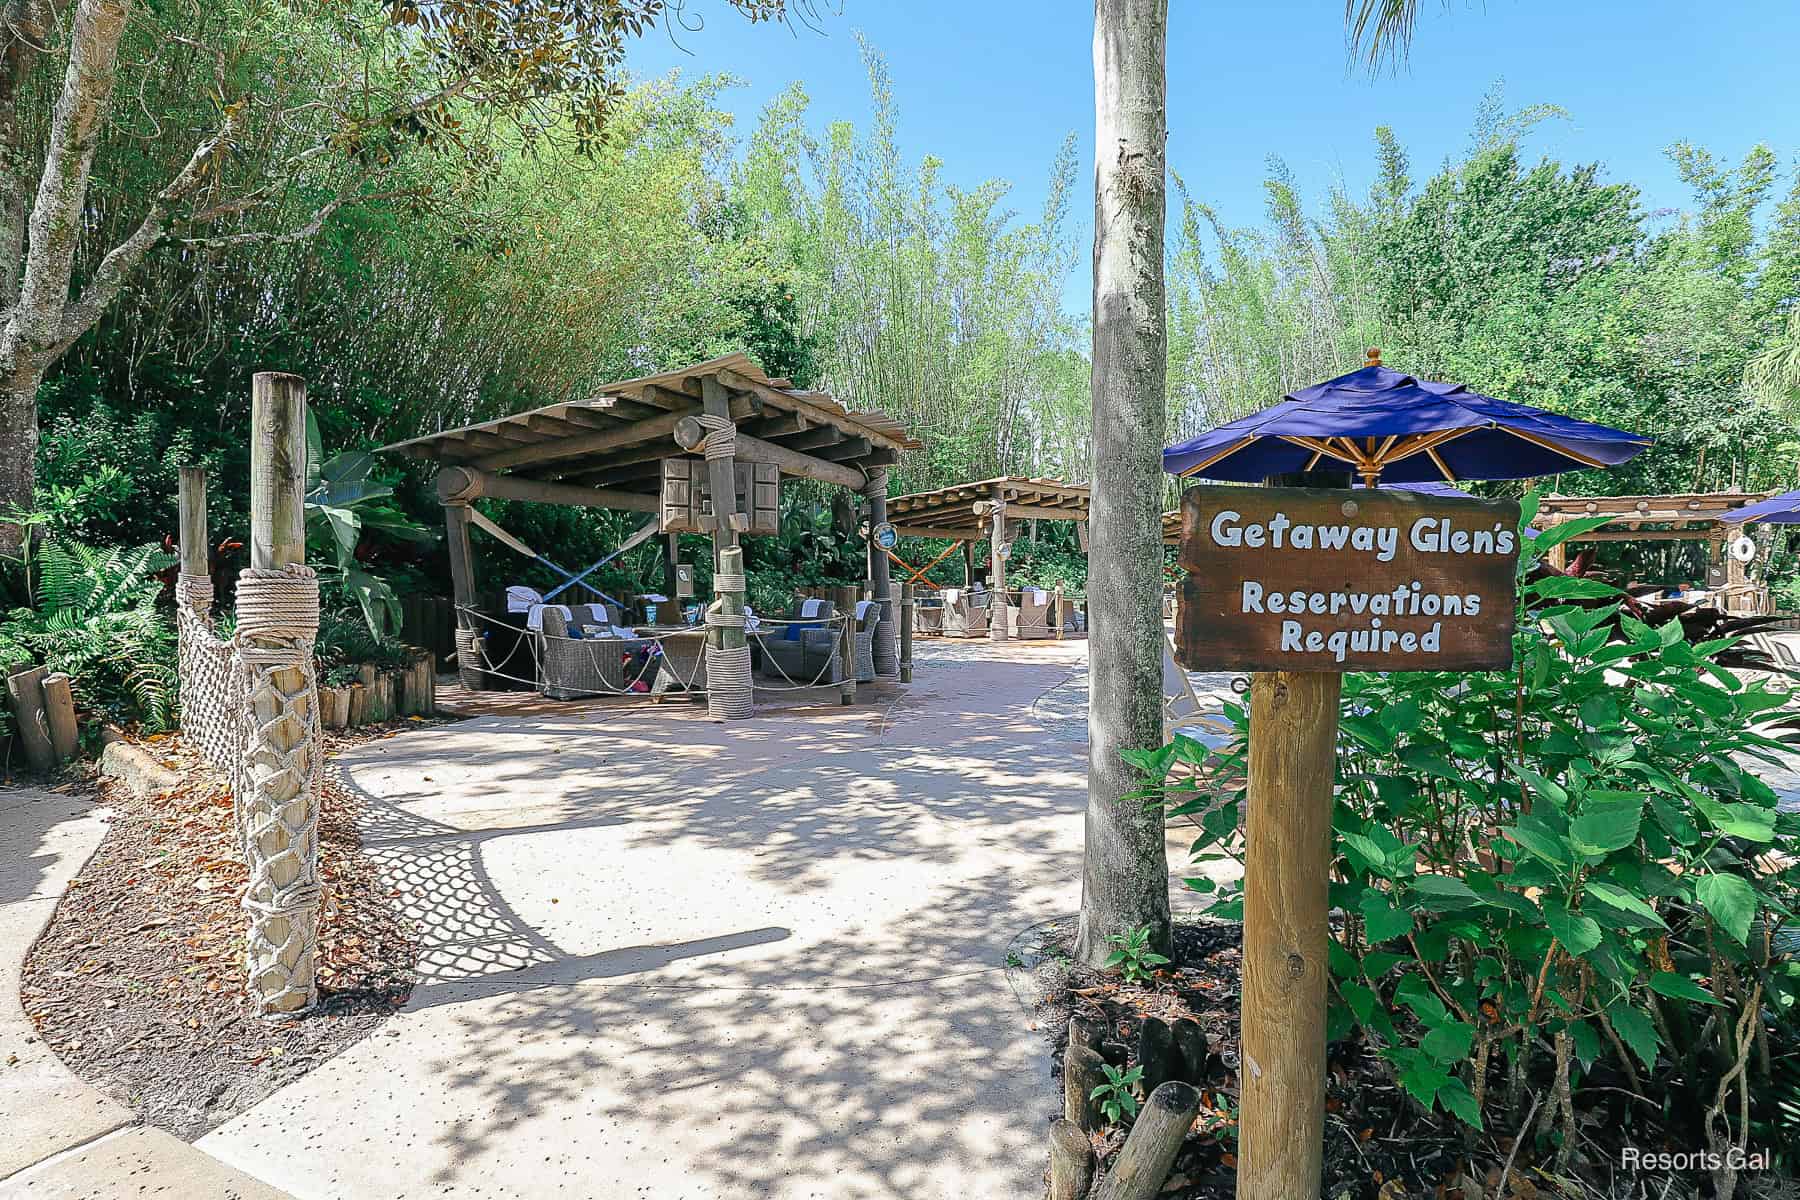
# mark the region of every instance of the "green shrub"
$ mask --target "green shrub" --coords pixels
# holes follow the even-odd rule
[[[157,607],[162,585],[154,576],[176,561],[154,545],[97,549],[74,541],[48,541],[34,553],[35,605],[12,608],[0,621],[0,664],[37,663],[70,676],[77,708],[102,719],[138,725],[150,733],[170,728],[174,721],[177,685],[177,640],[171,615]]]
[[[1356,674],[1345,677],[1333,818],[1334,840],[1331,1038],[1362,1037],[1412,1098],[1479,1128],[1492,1115],[1516,1129],[1531,1089],[1554,1107],[1566,1151],[1582,1088],[1620,1081],[1655,1107],[1659,1122],[1721,1152],[1750,1136],[1737,1104],[1747,1103],[1752,1127],[1777,1119],[1768,1047],[1792,1045],[1797,973],[1779,945],[1796,903],[1800,815],[1778,810],[1775,792],[1744,764],[1771,760],[1780,746],[1752,726],[1788,700],[1784,691],[1738,677],[1711,660],[1731,639],[1689,644],[1678,621],[1651,629],[1586,580],[1548,579],[1522,587],[1513,672]],[[1217,752],[1181,736],[1158,752],[1133,756],[1172,811],[1200,816],[1196,859],[1239,858],[1249,714],[1228,703],[1238,737]],[[1215,896],[1213,914],[1241,920],[1241,885],[1197,878],[1189,886]],[[1527,545],[1519,570],[1574,530],[1565,525]]]

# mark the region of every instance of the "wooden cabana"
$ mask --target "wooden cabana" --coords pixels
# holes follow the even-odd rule
[[[965,584],[974,578],[974,543],[988,542],[992,585],[998,604],[1005,607],[1005,550],[1016,534],[1018,523],[1044,520],[1077,522],[1080,545],[1085,549],[1090,494],[1089,485],[1041,477],[1003,476],[910,494],[890,500],[888,511],[898,535],[949,539],[959,544],[963,556]],[[1180,511],[1163,513],[1163,541],[1172,544],[1180,540]],[[989,638],[1006,640],[1006,620],[989,620]],[[923,568],[914,575],[923,577]]]
[[[853,412],[833,398],[767,375],[741,352],[659,374],[603,385],[591,398],[552,405],[392,444],[382,450],[440,464],[436,487],[444,507],[455,602],[461,614],[459,648],[472,640],[477,587],[469,541],[471,523],[506,541],[509,537],[470,505],[481,497],[609,509],[647,515],[634,540],[660,533],[665,539],[665,591],[678,596],[675,534],[706,531],[714,540],[716,611],[708,616],[708,655],[722,649],[748,654],[743,629],[744,585],[739,535],[777,532],[780,482],[800,477],[853,490],[867,499],[871,529],[887,519],[887,473],[902,451],[919,446],[900,423],[880,412]],[[887,558],[872,552],[869,590],[882,609],[875,653],[879,673],[894,671],[895,613]],[[511,539],[514,549],[534,553]]]
[[[1765,493],[1731,492],[1611,496],[1544,496],[1532,524],[1543,530],[1567,521],[1598,516],[1610,518],[1610,525],[1579,535],[1551,549],[1546,557],[1554,566],[1566,567],[1568,546],[1575,541],[1698,541],[1708,544],[1708,588],[1726,611],[1755,614],[1771,611],[1767,587],[1748,579],[1749,562],[1727,553],[1727,544],[1739,536],[1739,529],[1722,521],[1731,511],[1767,498]]]
[[[952,539],[961,546],[966,583],[974,576],[974,543],[982,540],[988,542],[994,608],[988,622],[988,637],[1000,642],[1009,638],[1004,563],[1020,521],[1057,520],[1078,522],[1082,547],[1086,545],[1089,493],[1087,485],[1045,478],[1004,476],[907,495],[890,501],[889,512],[897,535]],[[1054,614],[1059,623],[1063,614]]]

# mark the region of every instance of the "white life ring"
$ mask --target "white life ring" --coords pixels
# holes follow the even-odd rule
[[[1740,535],[1729,545],[1729,554],[1735,560],[1741,563],[1750,563],[1757,555],[1757,544],[1750,536]]]

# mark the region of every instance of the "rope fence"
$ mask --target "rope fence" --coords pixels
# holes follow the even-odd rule
[[[801,619],[754,617],[754,629],[742,615],[709,613],[707,624],[673,629],[639,629],[630,637],[579,637],[516,626],[470,606],[457,609],[476,628],[459,631],[459,667],[471,668],[482,677],[505,680],[563,700],[583,695],[659,695],[674,688],[708,694],[709,706],[724,681],[725,703],[733,714],[748,716],[756,692],[787,692],[827,686],[837,681],[844,669],[838,646],[843,626],[854,619],[848,613]],[[791,626],[829,631],[833,650],[810,679],[790,673],[776,656],[764,652],[763,667],[784,681],[776,684],[753,674],[753,647]],[[709,625],[745,629],[748,644],[728,649],[699,644]],[[874,654],[876,628],[856,633],[859,657]],[[492,641],[513,642],[497,663],[490,651]]]

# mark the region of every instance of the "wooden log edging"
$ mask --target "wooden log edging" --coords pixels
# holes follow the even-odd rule
[[[1052,1123],[1050,1133],[1050,1177],[1049,1200],[1086,1200],[1095,1172],[1095,1155],[1087,1133],[1076,1123],[1065,1118]]]
[[[15,738],[25,757],[27,765],[34,773],[49,773],[56,766],[57,758],[46,715],[43,682],[48,673],[45,667],[35,666],[15,671],[7,677],[6,688],[15,726]]]
[[[73,701],[71,677],[63,673],[51,673],[44,678],[42,685],[46,723],[54,754],[58,762],[65,762],[75,757],[79,748],[79,730]]]
[[[1183,1140],[1199,1111],[1202,1096],[1196,1088],[1178,1081],[1169,1081],[1153,1091],[1138,1114],[1125,1143],[1099,1187],[1094,1200],[1151,1200],[1162,1190]],[[1284,1200],[1297,1200],[1308,1193],[1292,1193]]]

